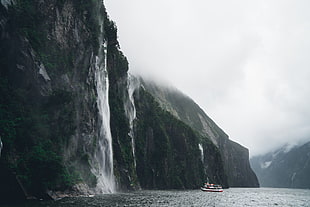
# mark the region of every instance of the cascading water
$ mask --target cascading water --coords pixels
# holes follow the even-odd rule
[[[101,34],[99,39],[100,45],[98,55],[95,60],[95,74],[97,94],[97,105],[99,113],[99,124],[98,147],[95,153],[94,158],[96,164],[92,168],[92,172],[97,178],[97,185],[96,189],[97,193],[111,193],[115,192],[115,180],[113,170],[113,159],[112,142],[112,138],[110,126],[110,112],[108,94],[109,96],[109,83],[107,67],[107,40],[106,42]],[[103,20],[100,20],[101,32],[103,34]]]
[[[126,115],[129,120],[130,131],[128,135],[131,137],[132,151],[133,156],[134,160],[134,166],[136,167],[135,147],[134,132],[133,125],[136,118],[136,112],[133,94],[134,94],[134,91],[138,88],[139,84],[139,83],[138,79],[133,76],[129,74],[128,73],[127,86],[128,98],[126,102],[125,100],[125,107],[124,105]]]
[[[3,146],[3,144],[0,136],[0,156],[1,158],[1,153]]]
[[[202,144],[198,144],[199,149],[201,153],[201,158],[203,164],[204,161],[204,153],[203,149]]]

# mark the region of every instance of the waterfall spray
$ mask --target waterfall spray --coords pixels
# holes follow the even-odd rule
[[[198,144],[199,149],[201,152],[201,158],[203,164],[204,161],[204,153],[203,149],[202,144]]]
[[[99,122],[98,146],[94,156],[96,164],[92,168],[92,172],[97,178],[97,185],[96,189],[97,193],[111,193],[115,192],[115,180],[113,170],[113,159],[112,142],[112,138],[110,126],[110,121],[109,94],[109,83],[107,67],[107,41],[104,40],[103,35],[103,20],[100,19],[101,34],[99,40],[100,45],[98,54],[95,59],[95,75],[97,94],[97,104],[99,115]]]
[[[1,153],[3,146],[3,144],[0,136],[0,156],[1,158]]]
[[[135,106],[134,99],[133,95],[135,90],[137,89],[139,85],[139,81],[133,76],[129,74],[128,73],[127,86],[128,98],[125,102],[125,107],[124,105],[125,111],[125,112],[129,120],[130,132],[127,134],[131,137],[132,151],[133,156],[134,160],[134,166],[136,167],[135,147],[134,130],[134,121],[136,117],[136,111]]]

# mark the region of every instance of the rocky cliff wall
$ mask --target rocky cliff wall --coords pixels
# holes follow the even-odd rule
[[[228,185],[232,187],[258,187],[259,185],[257,178],[250,166],[249,161],[249,154],[248,149],[230,140],[227,134],[210,118],[206,114],[193,100],[176,89],[171,87],[160,86],[152,81],[144,81],[145,88],[151,93],[160,104],[160,106],[188,125],[198,133],[205,139],[210,140],[219,149],[221,158],[223,162],[224,169],[228,179]]]
[[[101,1],[71,1],[49,0],[47,1],[14,1],[6,7],[0,4],[1,14],[1,46],[0,50],[1,58],[1,108],[1,133],[4,145],[1,161],[2,165],[13,177],[13,183],[17,180],[27,196],[46,197],[47,190],[66,190],[78,183],[84,183],[86,187],[80,189],[86,193],[91,193],[95,190],[98,179],[91,169],[100,164],[94,159],[98,145],[100,122],[98,112],[96,80],[96,57],[99,53],[100,44],[108,40],[108,28],[100,32],[100,25],[111,25]],[[9,192],[6,188],[10,183],[1,185],[1,192]],[[100,36],[105,40],[99,44]],[[6,176],[0,177],[5,180]]]
[[[137,173],[142,187],[149,189],[190,188],[196,188],[209,178],[211,182],[219,183],[227,187],[227,182],[218,150],[211,142],[204,140],[188,126],[160,107],[159,104],[150,93],[141,88],[136,98],[137,102],[136,139],[137,169]],[[203,156],[199,148],[199,144],[203,145],[205,149]]]

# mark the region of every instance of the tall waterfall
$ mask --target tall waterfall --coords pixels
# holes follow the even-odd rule
[[[128,73],[127,86],[128,98],[126,99],[124,109],[125,107],[125,112],[129,121],[130,131],[128,135],[131,137],[132,151],[133,156],[134,160],[134,166],[136,167],[135,147],[134,130],[134,121],[136,117],[136,112],[133,94],[134,94],[134,91],[138,88],[139,84],[139,83],[138,79],[133,76],[129,74]]]
[[[202,144],[198,144],[199,149],[201,153],[201,158],[203,164],[204,161],[204,153],[203,149]]]
[[[109,94],[109,83],[107,67],[107,41],[104,40],[103,35],[100,36],[99,40],[100,44],[98,55],[95,60],[95,75],[97,94],[97,105],[99,113],[99,133],[97,142],[98,146],[94,156],[96,164],[92,168],[92,172],[97,178],[97,193],[111,193],[115,192],[115,180],[113,170],[113,159],[112,142],[112,138],[110,126],[110,121]],[[103,34],[103,20],[101,20],[101,34]]]

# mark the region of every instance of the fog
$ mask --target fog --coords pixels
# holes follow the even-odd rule
[[[233,1],[227,0],[214,1],[204,0],[104,0],[109,16],[116,22],[121,49],[128,58],[130,65],[130,72],[161,81],[170,83],[189,96],[229,135],[231,139],[250,149],[250,155],[261,154],[287,143],[296,144],[310,140],[310,57],[310,1],[289,0],[237,0]]]

